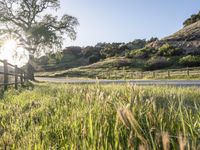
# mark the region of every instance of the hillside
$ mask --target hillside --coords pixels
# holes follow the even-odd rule
[[[141,48],[145,46],[147,41],[138,39],[128,43],[98,43],[94,46],[90,46],[84,47],[82,48],[77,46],[73,47],[67,47],[61,52],[53,54],[49,54],[48,56],[43,56],[37,59],[35,59],[35,64],[36,62],[35,69],[38,71],[51,71],[64,70],[68,69],[73,68],[90,65],[99,62],[99,64],[105,64],[101,62],[106,61],[109,59],[124,57],[125,57],[126,53],[130,52],[131,50]],[[119,64],[123,64],[121,65],[124,66],[123,62],[125,61],[119,62],[123,59],[117,59],[120,61],[116,63]],[[118,68],[122,66],[118,65]],[[106,66],[109,67],[113,67],[111,66]],[[127,66],[129,65],[131,64],[127,64]],[[100,65],[97,66],[100,67]]]
[[[93,77],[100,74],[102,72],[106,72],[107,69],[112,70],[123,70],[124,68],[131,71],[138,70],[151,70],[168,69],[181,68],[192,67],[196,67],[200,66],[200,21],[196,21],[198,22],[188,24],[181,29],[175,33],[162,39],[152,38],[149,40],[141,39],[137,39],[131,42],[125,43],[99,43],[95,46],[79,47],[68,47],[59,54],[61,54],[59,58],[57,58],[56,54],[51,54],[50,57],[45,56],[36,60],[38,66],[36,70],[40,72],[49,71],[48,75],[65,76],[71,76],[73,77],[76,73],[76,77]]]
[[[200,53],[200,21],[197,21],[197,22],[187,26],[170,36],[164,38],[158,41],[153,42],[148,45],[151,46],[155,48],[159,48],[161,46],[165,43],[167,43],[175,47],[177,47],[183,50],[187,54]]]
[[[61,70],[78,67],[81,66],[88,65],[88,59],[84,57],[83,56],[80,47],[67,47],[69,48],[65,48],[62,52],[55,54],[51,54],[48,56],[43,56],[37,59],[35,59],[36,64],[35,69],[39,71],[52,71]]]
[[[86,66],[82,66],[74,68],[63,70],[57,71],[53,71],[36,73],[36,76],[59,76],[78,77],[84,77],[94,78],[98,76],[106,75],[107,73],[111,71],[115,71],[116,72],[121,71],[126,68],[127,69],[132,69],[132,71],[139,71],[140,69],[140,64],[142,64],[142,62],[141,61],[137,61],[137,63],[131,59],[122,57],[115,57],[111,58],[108,58],[104,60],[100,61],[97,62]]]

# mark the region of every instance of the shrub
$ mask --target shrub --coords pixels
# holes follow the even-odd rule
[[[200,56],[195,56],[190,55],[186,56],[180,59],[179,62],[182,66],[189,67],[191,67],[200,66]]]
[[[198,14],[195,14],[191,15],[191,17],[184,21],[183,25],[186,26],[190,25],[200,20],[200,10]]]
[[[100,51],[100,53],[103,58],[107,58],[117,56],[118,54],[118,56],[125,51],[124,46],[123,47],[119,46],[123,43],[109,43],[105,45]]]
[[[147,43],[151,43],[157,41],[159,39],[156,37],[151,37],[147,42]]]
[[[150,54],[152,54],[154,51],[154,49],[147,47],[144,48],[136,50],[132,50],[129,54],[128,57],[131,58],[139,58],[143,59],[144,58],[148,58]]]
[[[93,55],[89,57],[89,62],[90,64],[98,62],[100,59],[101,58],[95,55]]]
[[[146,44],[146,40],[144,39],[137,39],[133,41],[126,44],[126,45],[129,50],[138,49],[144,48]]]
[[[88,46],[82,49],[82,53],[85,58],[87,58],[93,55],[100,55],[100,49],[92,46]]]
[[[146,62],[145,67],[146,70],[154,70],[161,69],[171,66],[172,64],[169,60],[164,57],[154,57],[150,59]]]
[[[160,56],[177,56],[182,54],[182,50],[178,48],[176,48],[172,46],[167,43],[165,44],[163,44],[158,50],[157,55]]]

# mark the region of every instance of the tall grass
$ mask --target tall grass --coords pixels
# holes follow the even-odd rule
[[[77,85],[39,84],[32,90],[15,91],[11,90],[5,93],[4,97],[0,102],[0,144],[2,148],[13,149],[36,149],[120,149],[182,149],[200,149],[200,88],[186,88],[164,87],[155,86],[153,87],[139,87],[131,85]]]

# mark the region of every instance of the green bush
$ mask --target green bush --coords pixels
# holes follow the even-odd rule
[[[82,49],[82,53],[85,58],[87,58],[94,55],[100,55],[100,49],[92,46],[88,46]]]
[[[100,53],[103,58],[107,58],[112,57],[119,55],[125,51],[125,48],[124,50],[125,47],[121,47],[119,46],[123,43],[109,43],[105,45],[100,51]]]
[[[179,64],[183,65],[181,66],[189,67],[193,67],[200,66],[200,56],[195,56],[190,55],[186,56],[182,58],[179,60]]]
[[[145,66],[145,70],[154,70],[161,69],[171,66],[172,64],[167,58],[163,57],[154,57],[150,59],[146,62]]]
[[[134,50],[133,50],[129,53],[128,57],[131,58],[139,58],[143,59],[144,58],[148,58],[150,54],[152,54],[154,51],[154,49],[147,47],[143,47],[145,48]]]
[[[100,59],[101,58],[95,55],[93,55],[89,57],[89,62],[90,64],[98,62]]]
[[[182,54],[183,52],[181,49],[177,48],[176,48],[172,46],[167,43],[165,44],[163,44],[158,50],[157,55],[160,56],[177,56]]]

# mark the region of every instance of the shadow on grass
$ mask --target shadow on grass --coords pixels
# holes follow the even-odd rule
[[[26,89],[27,90],[33,90],[34,88],[34,83],[30,81],[27,81],[23,84],[25,85],[18,86],[18,89],[17,90],[13,87],[15,86],[9,86],[7,90],[3,90],[5,89],[2,87],[0,89],[0,99],[3,99],[6,91],[11,90],[21,91],[20,92]]]

